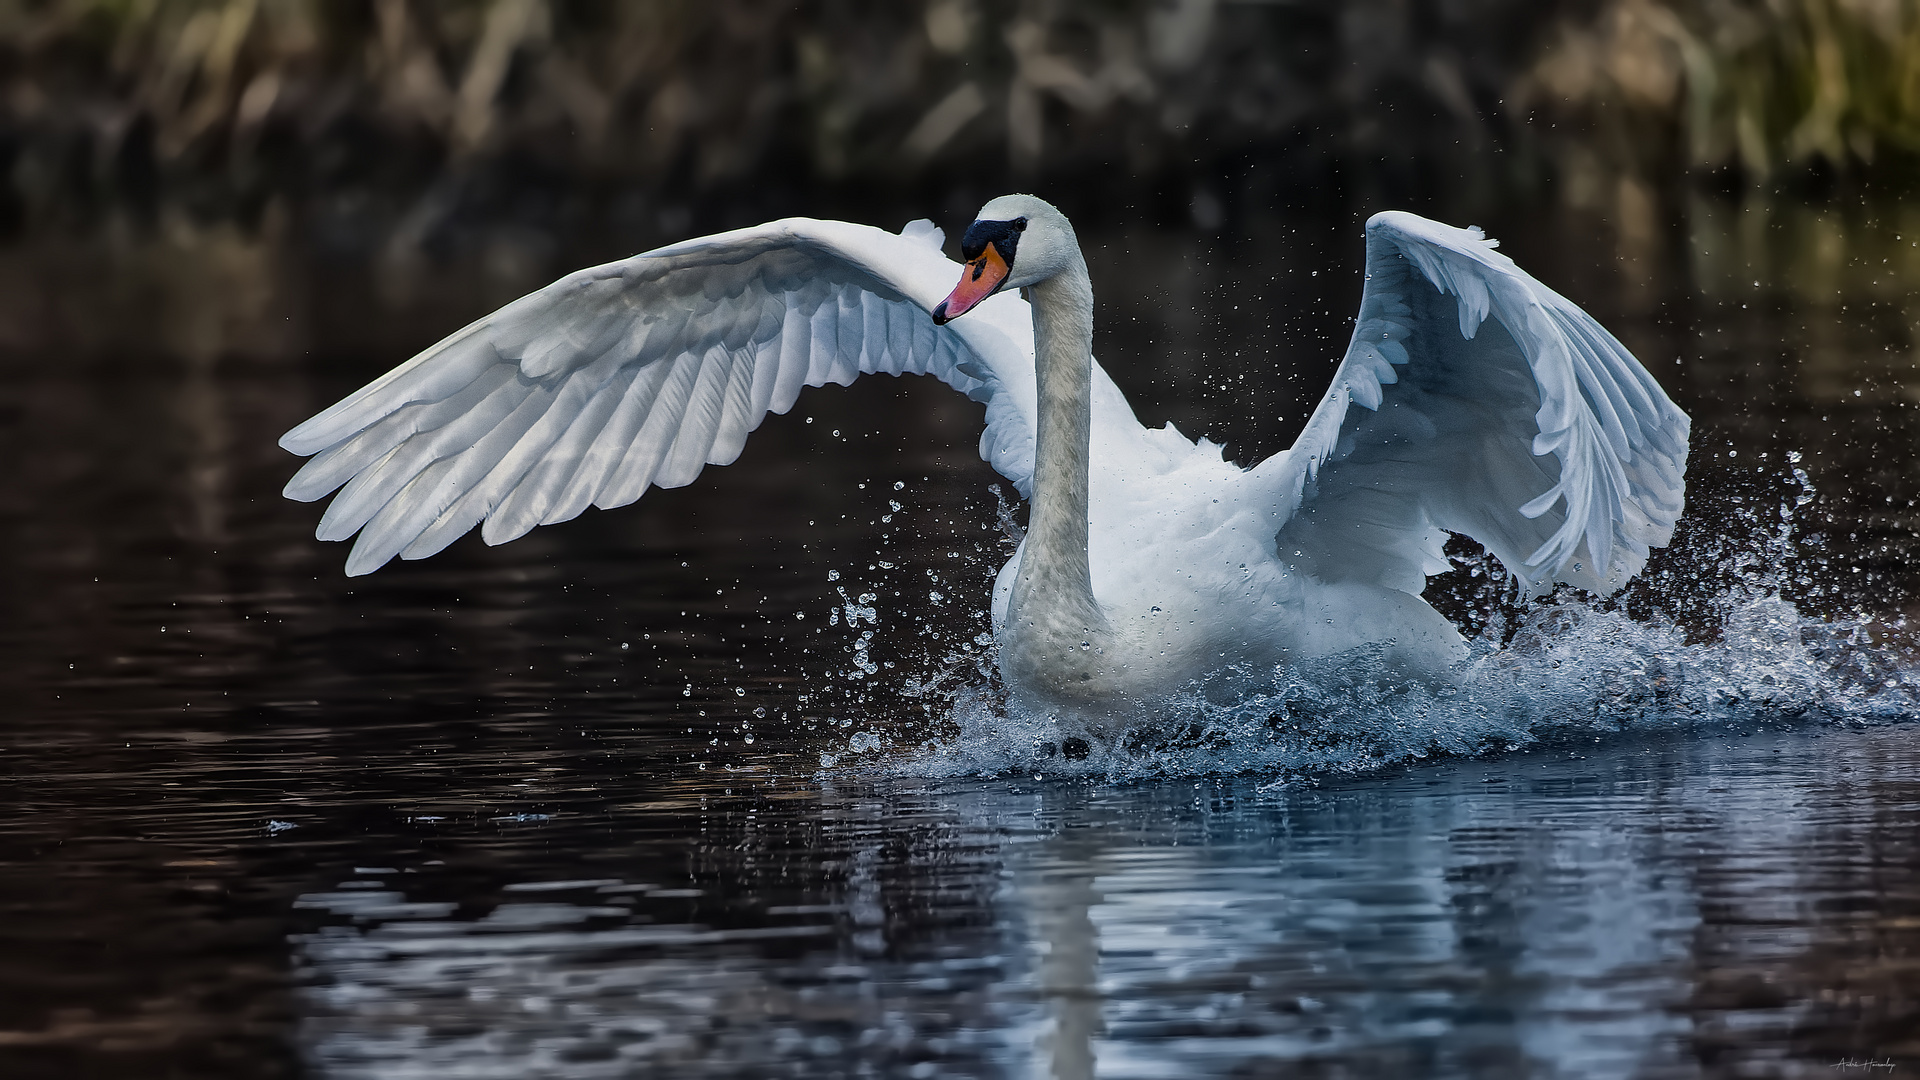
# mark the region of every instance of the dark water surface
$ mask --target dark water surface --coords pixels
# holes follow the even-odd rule
[[[343,547],[309,539],[318,511],[277,497],[295,462],[272,446],[277,434],[401,357],[562,265],[493,260],[497,281],[450,276],[410,296],[332,280],[299,247],[205,237],[144,261],[99,257],[114,300],[96,318],[8,309],[0,325],[0,610],[0,1077],[1246,1076],[1796,1076],[1920,1074],[1920,749],[1905,617],[1915,583],[1918,212],[1893,203],[1770,209],[1700,203],[1668,249],[1633,250],[1554,221],[1486,222],[1518,260],[1613,325],[1697,419],[1688,523],[1625,606],[1673,620],[1667,638],[1575,603],[1537,611],[1497,661],[1574,689],[1537,700],[1513,750],[1460,759],[1409,740],[1348,767],[1224,776],[1148,750],[1134,781],[1045,778],[1040,758],[980,769],[920,679],[968,667],[989,580],[1007,548],[975,444],[978,408],[921,379],[811,393],[697,485],[488,549],[470,537],[439,557],[347,581]],[[1223,440],[1244,461],[1283,447],[1324,385],[1357,301],[1358,223],[1272,218],[1229,238],[1085,229],[1102,305],[1099,353],[1146,419]],[[1579,625],[1632,641],[1635,667],[1583,665],[1564,654]],[[0,259],[0,278],[82,280],[74,256],[20,248]],[[1466,570],[1432,592],[1472,626],[1498,616]],[[869,645],[836,619],[841,591],[881,610]]]

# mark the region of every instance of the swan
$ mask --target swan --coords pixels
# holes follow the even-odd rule
[[[1562,582],[1604,594],[1621,587],[1671,535],[1683,507],[1689,420],[1627,349],[1583,311],[1521,270],[1481,234],[1401,212],[1380,212],[1366,223],[1366,275],[1350,347],[1295,445],[1249,469],[1223,459],[1221,446],[1143,425],[1091,352],[1094,300],[1083,252],[1065,215],[1034,195],[992,199],[963,234],[960,265],[942,255],[943,233],[924,219],[901,231],[801,217],[695,239],[571,274],[461,329],[287,433],[279,444],[309,459],[284,488],[289,498],[311,502],[339,489],[315,531],[320,540],[358,538],[345,564],[349,576],[436,553],[478,524],[487,544],[505,543],[532,529],[693,481],[705,465],[732,463],[764,416],[789,409],[802,389],[875,373],[932,375],[986,406],[980,454],[1030,501],[1028,533],[996,578],[991,604],[999,667],[1017,703],[1058,713],[1144,708],[1193,679],[1235,664],[1284,665],[1365,647],[1398,668],[1443,677],[1466,653],[1460,632],[1420,597],[1427,576],[1450,567],[1441,549],[1449,530],[1477,539],[1531,590]]]

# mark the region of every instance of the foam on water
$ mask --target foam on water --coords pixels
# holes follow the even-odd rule
[[[1811,483],[1793,455],[1793,487],[1779,505],[1735,509],[1733,529],[1700,529],[1694,547],[1641,587],[1689,597],[1634,618],[1622,602],[1586,599],[1567,591],[1542,600],[1498,604],[1449,684],[1408,679],[1366,649],[1282,669],[1229,668],[1192,683],[1148,716],[1097,733],[1063,729],[1053,719],[1012,709],[992,677],[989,656],[977,649],[957,654],[908,688],[940,722],[869,712],[866,722],[839,722],[846,737],[821,756],[821,765],[927,777],[982,775],[1098,776],[1111,780],[1252,773],[1284,778],[1367,771],[1433,756],[1509,751],[1540,743],[1667,729],[1819,723],[1886,723],[1920,718],[1920,669],[1904,646],[1905,620],[1886,622],[1864,612],[1839,621],[1808,617],[1788,595],[1818,596],[1804,568],[1814,564],[1820,537],[1798,535],[1794,518],[1812,499]]]
[[[1284,776],[1360,772],[1440,754],[1475,754],[1582,736],[1723,724],[1756,725],[1822,721],[1884,722],[1920,716],[1914,671],[1868,641],[1861,626],[1808,621],[1787,601],[1774,596],[1755,599],[1730,612],[1720,641],[1690,645],[1681,629],[1568,600],[1540,608],[1505,647],[1478,640],[1456,686],[1434,686],[1404,678],[1365,650],[1272,672],[1225,671],[1183,689],[1160,715],[1073,748],[1077,761],[1061,749],[1071,737],[1046,717],[1025,715],[982,692],[957,697],[950,717],[958,730],[890,763],[890,769],[917,775],[1009,774],[1098,775],[1111,779],[1256,773]]]

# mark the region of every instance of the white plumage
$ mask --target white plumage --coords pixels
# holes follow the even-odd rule
[[[348,574],[367,574],[394,557],[419,558],[435,553],[479,523],[488,543],[503,543],[540,525],[569,520],[590,505],[611,508],[633,502],[649,487],[683,487],[707,464],[729,464],[767,413],[789,410],[803,386],[850,383],[860,373],[929,373],[984,401],[1007,364],[1019,371],[1017,340],[1030,340],[1030,329],[998,342],[993,322],[939,330],[925,314],[953,274],[931,226],[902,236],[839,222],[791,220],[701,239],[570,275],[453,334],[283,437],[283,448],[314,456],[285,489],[289,498],[312,501],[346,484],[324,515],[316,536],[337,541],[361,532],[347,565]],[[998,431],[1020,417],[1005,405],[990,412],[989,460],[1009,475],[1031,469],[1031,433]]]
[[[1023,232],[1003,291],[944,326],[928,315],[965,268],[940,254],[940,230],[918,221],[899,235],[843,222],[791,219],[682,243],[570,275],[461,330],[285,435],[280,445],[311,458],[285,488],[304,502],[340,489],[316,531],[326,541],[360,535],[346,564],[349,575],[437,552],[478,524],[488,544],[693,480],[705,465],[731,463],[767,412],[786,412],[803,387],[850,382],[861,373],[930,374],[987,406],[980,453],[1060,528],[1022,546],[996,585],[995,620],[1015,692],[1047,708],[1140,700],[1230,662],[1285,662],[1375,643],[1414,666],[1441,670],[1458,654],[1459,634],[1417,597],[1427,575],[1447,568],[1441,549],[1447,530],[1477,538],[1530,587],[1561,580],[1601,592],[1619,587],[1670,537],[1683,503],[1688,420],[1626,349],[1585,313],[1523,272],[1478,234],[1398,212],[1367,223],[1367,276],[1352,342],[1329,390],[1294,447],[1247,471],[1221,460],[1219,447],[1139,425],[1121,392],[1091,358],[1084,265],[1066,218],[1037,198],[1009,195],[982,209],[982,224],[1018,219]],[[1059,597],[1041,585],[1043,561],[1063,583]],[[1090,589],[1092,606],[1073,607],[1075,591]],[[1009,290],[1032,285],[1033,307]]]

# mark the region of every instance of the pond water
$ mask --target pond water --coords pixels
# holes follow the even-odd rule
[[[1907,617],[1915,582],[1920,212],[1891,201],[1776,207],[1698,201],[1665,246],[1620,250],[1591,222],[1538,213],[1484,222],[1512,256],[1612,325],[1696,418],[1689,515],[1675,544],[1618,603],[1509,603],[1471,549],[1429,595],[1481,637],[1469,689],[1440,697],[1372,677],[1362,660],[1282,679],[1245,672],[1198,689],[1181,715],[1113,756],[1072,766],[995,710],[978,674],[987,584],[1006,550],[992,474],[974,458],[978,408],[921,379],[811,392],[700,483],[488,549],[472,536],[436,558],[346,580],[343,547],[311,540],[317,509],[278,498],[295,464],[273,441],[298,419],[567,261],[551,253],[378,289],[294,241],[171,235],[158,255],[19,248],[0,258],[0,278],[18,284],[0,322],[0,650],[0,792],[0,1075],[11,1077],[1515,1076],[1660,1077],[1920,1074],[1920,676]],[[1252,461],[1286,444],[1324,385],[1358,299],[1359,219],[1280,215],[1236,224],[1233,235],[1085,229],[1104,321],[1096,350],[1150,424],[1170,419]],[[107,280],[100,314],[29,309],[34,291]]]

